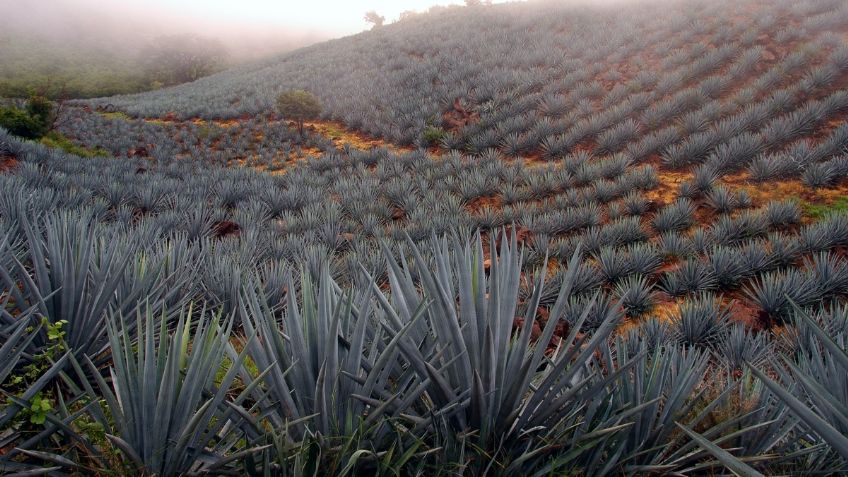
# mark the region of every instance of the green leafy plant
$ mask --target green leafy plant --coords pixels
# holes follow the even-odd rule
[[[44,132],[44,126],[38,119],[31,116],[24,110],[11,107],[9,108],[0,108],[0,126],[6,129],[11,133],[17,136],[30,139],[34,139],[42,136]]]
[[[107,150],[100,148],[87,148],[79,145],[57,131],[50,131],[40,139],[40,142],[46,146],[60,149],[68,153],[82,157],[88,158],[95,157],[105,157],[109,155]]]
[[[842,213],[848,212],[848,197],[838,197],[830,204],[820,204],[803,201],[801,205],[806,215],[815,220],[821,219],[831,214]]]
[[[27,410],[29,415],[29,421],[34,424],[44,424],[47,418],[48,413],[53,410],[53,406],[50,400],[46,398],[39,392],[30,400],[30,406]]]
[[[302,90],[293,90],[284,92],[277,96],[276,103],[277,111],[286,119],[290,119],[296,122],[301,135],[303,134],[304,124],[304,120],[316,118],[321,114],[322,108],[321,104],[317,98],[310,92]]]
[[[0,126],[6,129],[13,134],[28,139],[36,139],[45,135],[49,130],[53,121],[53,103],[42,96],[36,95],[31,95],[25,108],[21,109],[13,106],[9,107],[0,107]]]
[[[440,127],[433,126],[429,126],[425,128],[421,135],[421,144],[426,147],[435,146],[439,146],[446,135],[446,132]]]

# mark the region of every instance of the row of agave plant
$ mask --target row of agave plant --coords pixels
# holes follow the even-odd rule
[[[304,150],[333,151],[334,147],[331,140],[321,135],[307,131],[303,134],[288,128],[282,122],[264,117],[239,122],[237,126],[213,122],[199,123],[141,119],[133,120],[118,113],[96,112],[75,107],[61,108],[57,122],[57,130],[83,146],[95,149],[101,147],[116,157],[146,157],[163,162],[179,157],[185,157],[223,166],[241,164],[273,170],[290,159],[306,157]]]
[[[400,257],[386,249],[387,282],[377,282],[364,267],[350,285],[337,285],[326,264],[285,269],[274,284],[252,272],[240,287],[238,305],[227,311],[192,294],[193,259],[177,238],[158,249],[104,235],[83,216],[61,211],[24,223],[25,241],[10,234],[0,239],[1,322],[0,377],[7,400],[0,411],[3,471],[18,474],[271,475],[586,475],[711,474],[728,470],[740,475],[795,472],[839,473],[848,466],[848,379],[848,309],[836,304],[828,310],[797,310],[781,337],[764,337],[775,350],[736,371],[723,366],[719,348],[692,346],[672,337],[656,320],[623,332],[621,303],[609,308],[592,332],[584,328],[591,306],[572,324],[563,319],[579,271],[579,252],[570,260],[565,275],[553,285],[543,271],[529,273],[515,234],[433,237],[423,245],[409,241]],[[543,295],[556,297],[540,312]],[[216,253],[214,249],[195,249],[196,254]]]
[[[194,265],[192,282],[205,300],[234,310],[243,278],[241,268],[259,267],[264,278],[278,284],[277,270],[285,265],[308,265],[313,272],[328,258],[331,275],[343,286],[356,278],[362,265],[379,281],[385,281],[385,248],[396,254],[407,236],[417,243],[454,230],[496,229],[506,225],[519,229],[528,250],[528,267],[545,267],[559,280],[578,246],[583,252],[573,303],[565,315],[573,323],[596,290],[603,292],[586,324],[593,329],[616,298],[626,297],[625,308],[630,319],[650,316],[656,303],[671,296],[686,299],[714,293],[732,294],[765,315],[761,321],[783,322],[792,309],[786,295],[801,306],[813,306],[848,296],[848,276],[840,250],[848,245],[848,216],[836,213],[811,224],[802,224],[802,207],[797,201],[770,202],[757,210],[750,195],[716,184],[699,184],[710,190],[685,196],[663,207],[655,207],[646,192],[659,184],[656,171],[647,166],[632,168],[626,158],[599,159],[587,154],[571,155],[555,168],[536,169],[505,164],[496,154],[481,162],[451,154],[437,160],[420,153],[393,155],[380,150],[322,157],[292,169],[285,176],[273,176],[245,168],[221,168],[188,160],[156,161],[82,158],[0,134],[0,143],[20,161],[12,174],[0,174],[0,236],[35,236],[24,225],[29,217],[65,211],[92,224],[81,229],[80,237],[106,236],[156,244],[147,257],[193,257],[200,250],[215,249]],[[470,205],[494,191],[516,195],[510,205],[486,207],[477,212]],[[181,237],[172,250],[161,244],[176,235]],[[556,293],[546,293],[542,301],[547,305]]]
[[[182,118],[234,118],[245,114],[258,116],[272,109],[275,96],[285,89],[308,88],[323,100],[326,116],[397,144],[424,145],[439,137],[431,133],[444,126],[443,147],[479,154],[493,147],[512,157],[540,151],[553,158],[572,151],[577,144],[595,143],[607,154],[623,149],[628,141],[651,134],[658,151],[644,150],[646,157],[703,130],[706,125],[774,95],[777,107],[790,107],[797,88],[807,97],[839,85],[846,53],[843,33],[848,22],[848,10],[840,0],[771,1],[766,2],[717,0],[608,7],[556,3],[496,5],[479,9],[456,9],[426,15],[334,42],[322,44],[171,89],[126,97],[95,100],[93,105],[113,104],[135,116],[161,116],[172,111]],[[463,128],[442,121],[444,113],[478,113]],[[833,50],[837,62],[826,60]]]

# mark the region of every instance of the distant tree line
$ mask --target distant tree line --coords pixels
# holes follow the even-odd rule
[[[383,26],[385,22],[385,17],[378,14],[374,9],[365,13],[364,20],[368,23],[372,24],[372,29]],[[492,5],[492,0],[465,0],[464,3],[466,7],[475,7]],[[415,17],[421,13],[414,10],[405,10],[399,14],[397,21],[404,21]],[[427,11],[432,12],[448,8],[448,7],[438,5],[434,5]]]
[[[194,35],[171,35],[159,37],[152,41],[150,45],[142,51],[141,60],[150,83],[153,88],[190,82],[223,70],[226,66],[228,59],[225,46],[218,40],[205,38]]]
[[[36,95],[52,99],[89,98],[139,92],[192,81],[222,70],[228,66],[229,58],[225,47],[220,41],[193,35],[176,35],[157,37],[135,52],[108,48],[96,49],[90,46],[67,45],[31,36],[6,36],[0,37],[0,97],[15,98],[27,98]]]

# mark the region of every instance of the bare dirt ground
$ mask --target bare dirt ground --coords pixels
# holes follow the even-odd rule
[[[765,183],[756,183],[750,180],[750,175],[746,172],[726,177],[721,181],[732,189],[744,190],[752,197],[754,206],[762,206],[773,200],[779,201],[793,198],[797,198],[816,205],[831,205],[837,200],[848,196],[848,183],[843,182],[831,188],[813,189],[807,186],[800,180],[776,180]]]
[[[323,135],[329,139],[340,149],[347,145],[355,149],[364,150],[369,150],[375,148],[384,148],[395,153],[408,152],[414,149],[411,147],[398,146],[378,138],[372,137],[358,131],[348,129],[343,123],[335,121],[309,121],[304,123],[304,127],[309,131]]]
[[[16,157],[11,155],[0,155],[0,173],[5,173],[10,171],[17,167],[18,162]]]

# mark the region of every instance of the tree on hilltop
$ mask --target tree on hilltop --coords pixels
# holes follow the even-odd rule
[[[381,27],[385,21],[385,17],[380,15],[376,11],[372,10],[367,12],[364,16],[365,21],[373,24],[373,28]]]

